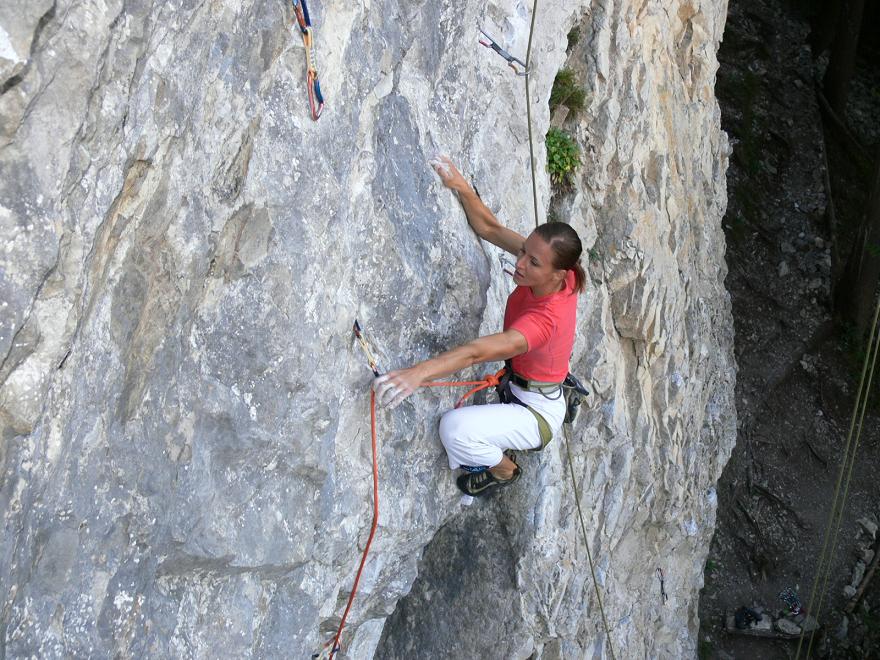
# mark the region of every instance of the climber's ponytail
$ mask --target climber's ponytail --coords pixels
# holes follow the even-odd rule
[[[575,280],[574,287],[574,293],[578,294],[584,291],[586,284],[586,272],[578,260],[570,270],[574,271]]]

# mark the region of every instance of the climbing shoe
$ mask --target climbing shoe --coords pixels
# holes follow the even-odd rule
[[[502,487],[511,485],[518,480],[521,475],[521,469],[516,467],[513,475],[510,479],[502,480],[497,478],[488,470],[477,473],[464,473],[457,478],[456,483],[460,490],[466,494],[474,497],[486,495],[497,490]]]

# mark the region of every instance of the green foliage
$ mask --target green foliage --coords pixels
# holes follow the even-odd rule
[[[580,166],[580,149],[572,136],[557,128],[551,128],[548,132],[546,137],[547,159],[547,167],[553,183],[560,185],[570,184],[570,179],[576,167]]]
[[[579,42],[580,38],[580,29],[577,25],[568,32],[567,37],[567,51],[569,51]]]
[[[705,640],[700,640],[698,647],[698,654],[699,660],[711,660],[714,656],[714,648],[713,644],[709,641]]]
[[[577,81],[573,70],[568,68],[564,68],[559,70],[555,78],[551,92],[549,103],[551,113],[560,105],[564,105],[569,108],[570,113],[573,118],[584,107],[586,99],[586,94],[585,90]]]

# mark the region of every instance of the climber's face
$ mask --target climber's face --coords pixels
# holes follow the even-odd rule
[[[554,253],[549,243],[533,232],[525,241],[517,258],[513,277],[515,284],[532,287],[535,295],[544,295],[558,289],[565,276],[566,272],[555,268],[553,264]]]

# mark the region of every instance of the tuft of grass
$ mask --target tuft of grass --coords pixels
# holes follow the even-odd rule
[[[546,137],[547,159],[547,168],[553,183],[564,186],[570,184],[574,170],[580,165],[580,149],[573,137],[560,129],[554,127],[549,130]]]
[[[580,39],[580,29],[577,25],[568,32],[567,37],[567,52],[571,50],[578,43]]]
[[[558,72],[555,78],[551,92],[549,104],[551,113],[560,105],[564,105],[569,108],[570,116],[574,117],[578,112],[584,108],[586,100],[586,91],[577,81],[574,70],[567,68],[562,68]]]

